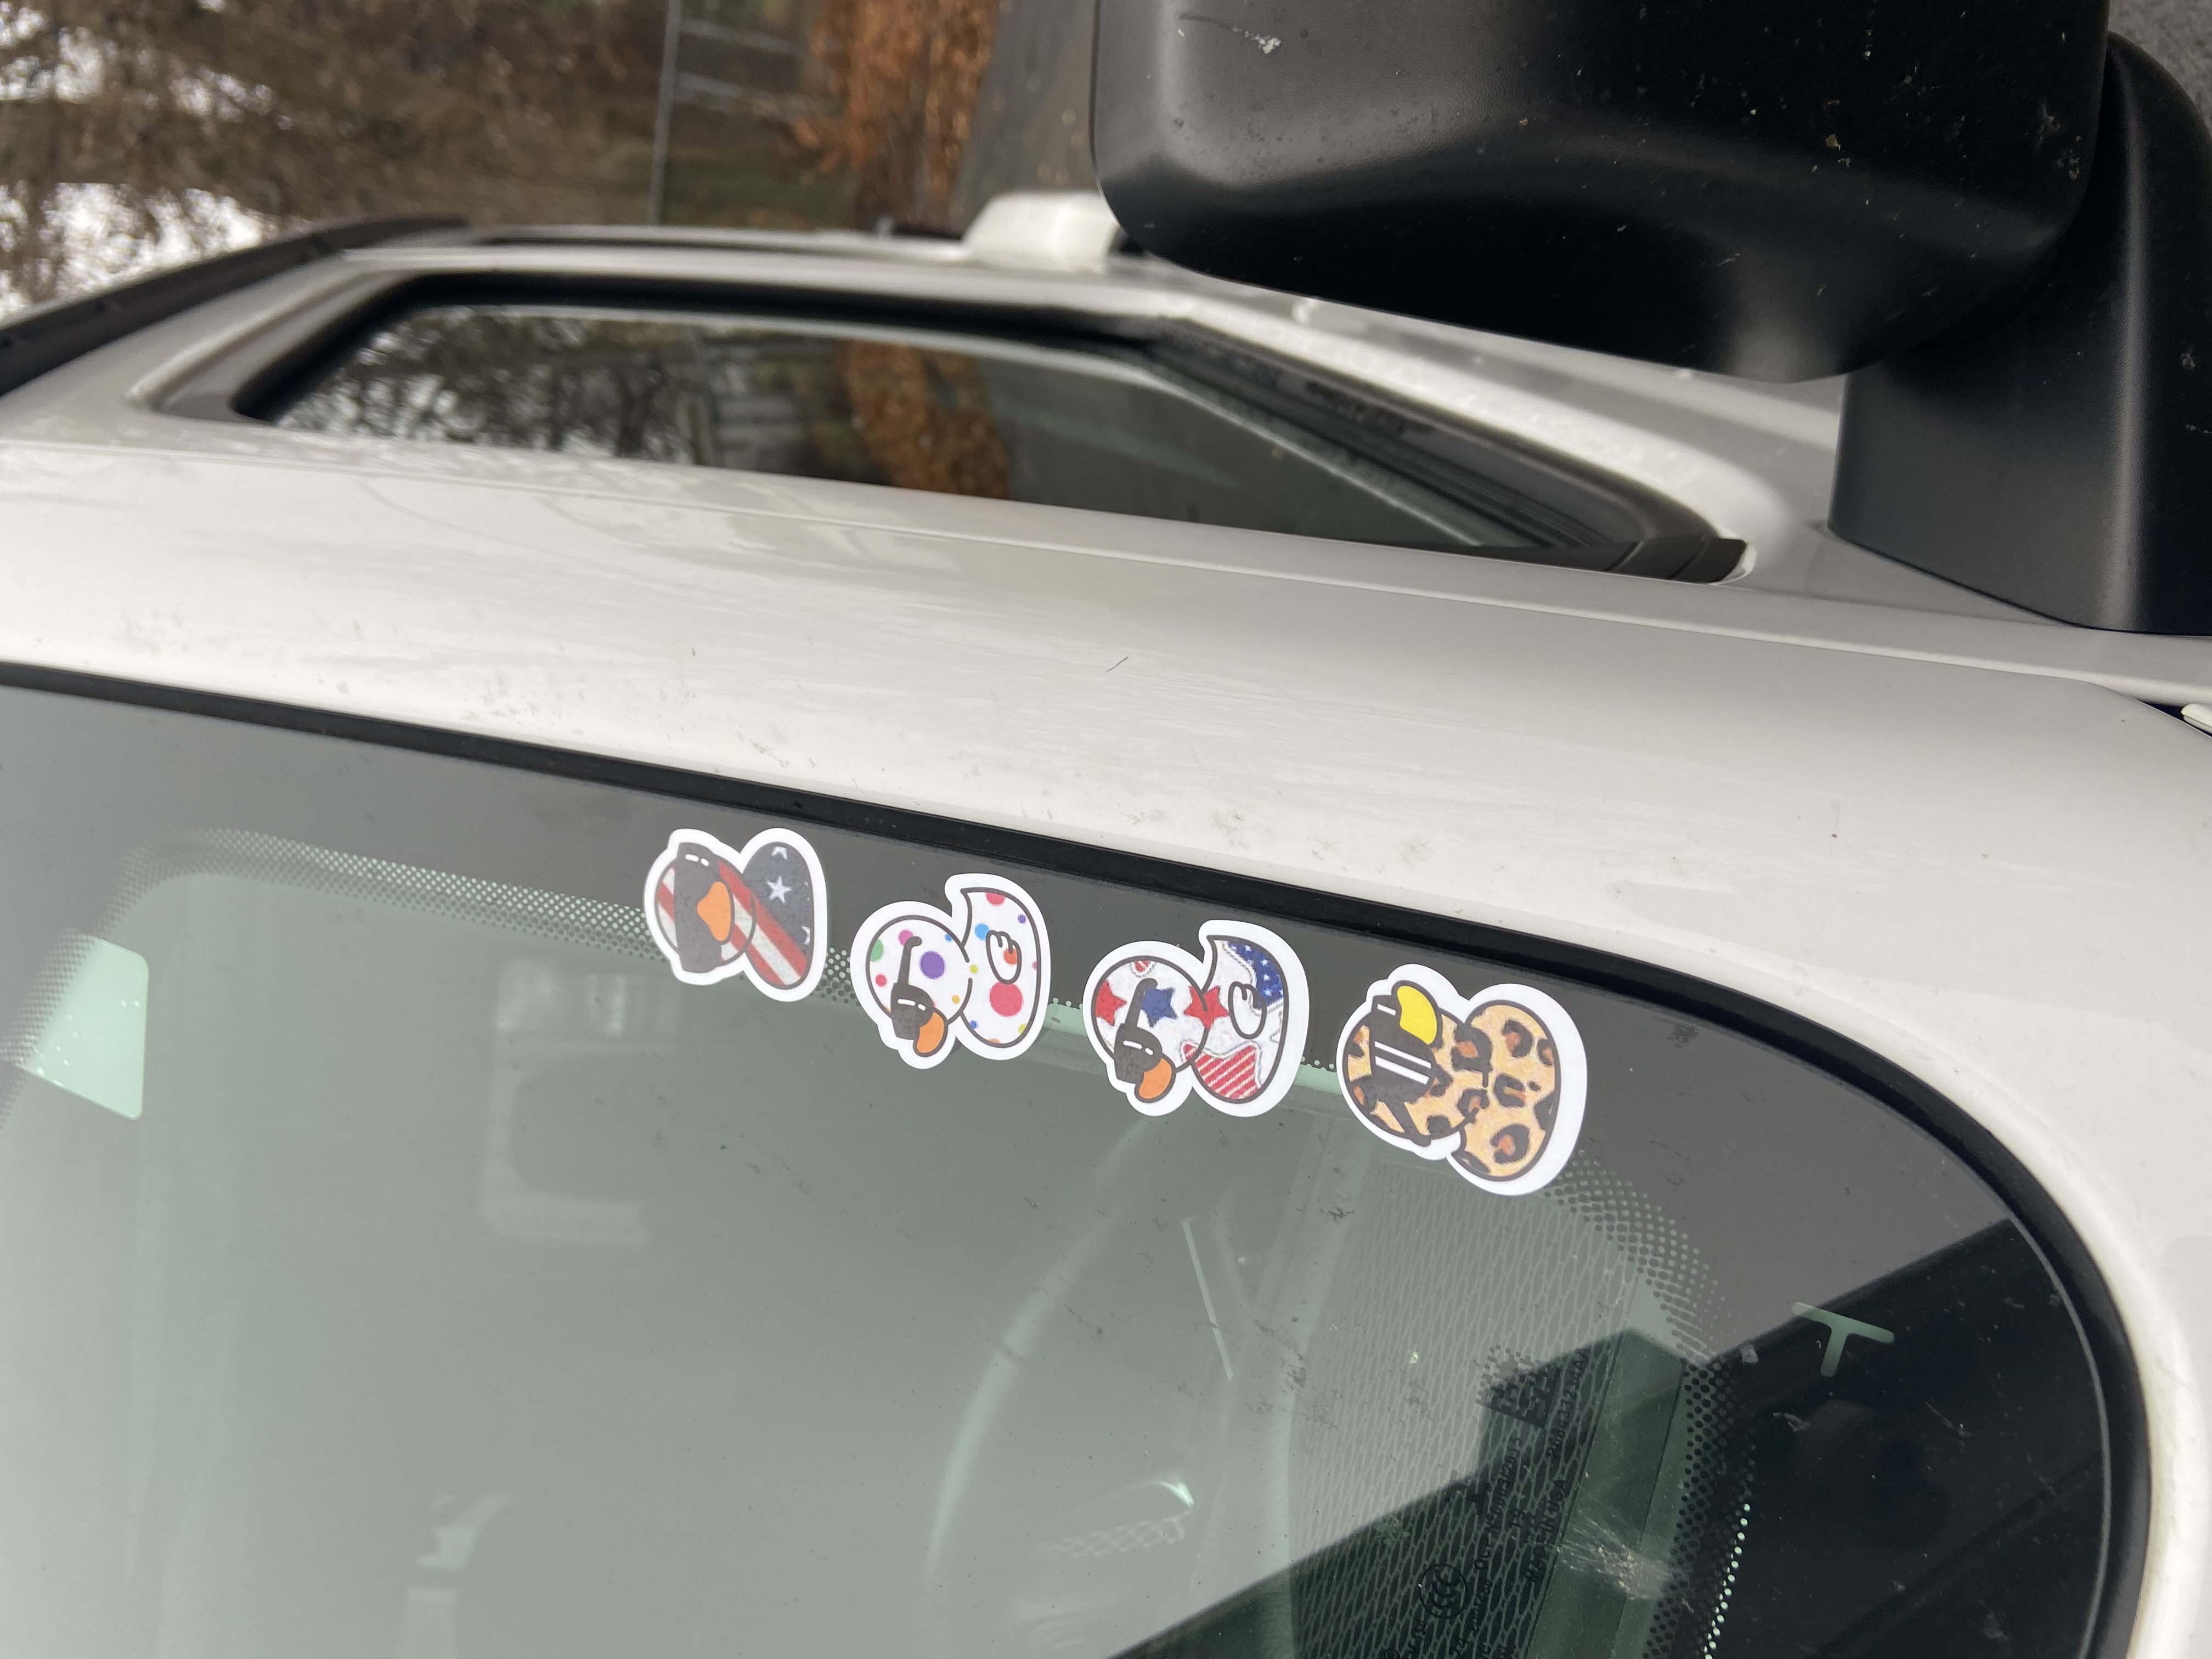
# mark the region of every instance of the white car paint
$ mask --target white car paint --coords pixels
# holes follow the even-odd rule
[[[809,789],[1183,860],[1544,935],[1686,971],[1784,1006],[1884,1054],[1978,1117],[2063,1205],[2118,1299],[2140,1370],[2152,1441],[2152,1534],[2133,1652],[2212,1653],[2201,1588],[2212,1561],[2212,1194],[2201,1149],[2212,1048],[2212,742],[2148,702],[2212,702],[2212,641],[2103,635],[2025,617],[1828,540],[1817,524],[1833,420],[1817,401],[1528,346],[1306,307],[1119,260],[1108,270],[978,256],[858,258],[753,246],[472,248],[417,242],[330,261],[144,331],[0,399],[0,659],[474,732]],[[345,439],[161,416],[149,401],[215,347],[368,270],[670,270],[701,273],[1182,317],[1390,385],[1402,394],[1591,456],[1672,492],[1754,546],[1750,572],[1714,588],[811,480]],[[904,717],[906,647],[944,665],[926,725]]]

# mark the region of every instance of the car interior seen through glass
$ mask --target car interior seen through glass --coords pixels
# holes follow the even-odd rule
[[[788,796],[765,811],[479,760],[38,690],[0,693],[0,1000],[9,1009],[0,1178],[0,1580],[15,1648],[46,1655],[1140,1655],[1171,1659],[2075,1653],[2096,1613],[2113,1486],[2096,1374],[2064,1285],[1992,1187],[1905,1115],[1796,1054],[1644,994],[1401,933],[1183,896],[1133,863],[1111,879],[1038,842],[1014,858]],[[814,434],[764,424],[720,443],[877,465],[848,421]],[[834,409],[839,346],[754,350],[744,335],[728,361],[807,382]],[[676,403],[652,403],[635,441],[706,442]],[[982,366],[927,395],[948,421],[996,384]]]
[[[295,430],[520,448],[825,478],[1361,541],[1466,545],[1526,544],[1529,531],[1295,423],[1146,363],[975,335],[770,319],[572,307],[445,305],[412,309],[385,325],[276,413],[276,424]]]

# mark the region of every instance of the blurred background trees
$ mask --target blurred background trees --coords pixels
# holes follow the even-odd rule
[[[9,100],[0,106],[0,228],[7,240],[0,271],[23,300],[40,300],[81,275],[68,262],[89,230],[101,231],[108,261],[124,261],[163,241],[203,250],[291,223],[414,207],[561,219],[639,216],[651,132],[663,9],[653,0],[41,0],[38,7],[3,6]]]
[[[1010,169],[1030,185],[1087,184],[1087,66],[1091,0],[0,0],[0,303],[27,304],[156,262],[214,252],[303,223],[367,214],[449,210],[483,222],[638,222],[653,204],[656,125],[665,124],[661,217],[673,223],[957,228],[981,202],[958,191],[1003,10],[1028,46],[984,122],[1016,138],[1039,98],[1060,102],[1045,118],[1047,165]]]
[[[306,222],[366,214],[449,210],[484,222],[640,222],[654,203],[655,134],[665,129],[660,216],[670,223],[959,228],[998,191],[1089,185],[1089,70],[1094,0],[0,0],[0,308],[35,301],[159,262],[220,250]],[[2212,0],[2114,0],[2113,23],[2180,75],[2212,115]]]

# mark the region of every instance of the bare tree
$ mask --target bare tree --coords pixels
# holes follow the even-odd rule
[[[90,198],[106,219],[99,237],[112,264],[155,250],[204,253],[249,232],[367,214],[450,210],[483,222],[623,222],[644,217],[667,5],[658,0],[0,0],[0,287],[18,303],[48,298],[73,282],[64,255],[81,243]],[[690,189],[672,218],[722,222],[878,222],[944,226],[999,12],[999,0],[687,0],[685,50],[764,38],[762,29],[715,20],[781,18],[799,47],[799,96],[764,91],[736,117],[687,110],[677,173]]]
[[[38,7],[0,5],[0,273],[24,299],[52,294],[74,189],[100,185],[120,216],[110,234],[150,241],[167,225],[204,244],[222,235],[221,198],[279,225],[383,211],[450,210],[496,219],[623,220],[641,216],[664,10],[661,0],[40,0]]]

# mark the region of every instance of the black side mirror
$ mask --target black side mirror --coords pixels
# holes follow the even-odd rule
[[[2106,0],[1102,0],[1094,135],[1101,185],[1127,229],[1148,252],[1209,273],[1346,301],[1689,367],[1774,380],[1807,379],[1858,368],[1956,326],[2032,279],[2057,248],[2086,190],[2104,55]]]
[[[2100,628],[2174,634],[2212,634],[2212,139],[2185,91],[2140,49],[2112,39],[2090,195],[2046,281],[2012,314],[1984,333],[1904,351],[1853,375],[1848,386],[1830,523],[1840,536],[2048,616]]]
[[[2139,52],[2114,42],[2108,87],[2106,0],[1101,0],[1093,137],[1102,187],[1127,231],[1147,252],[1210,274],[1332,300],[1686,367],[1783,380],[1864,370],[1849,396],[1836,527],[1879,550],[2046,614],[2101,627],[2212,633],[2212,142],[2184,94]],[[2063,469],[2018,459],[2063,453]]]

